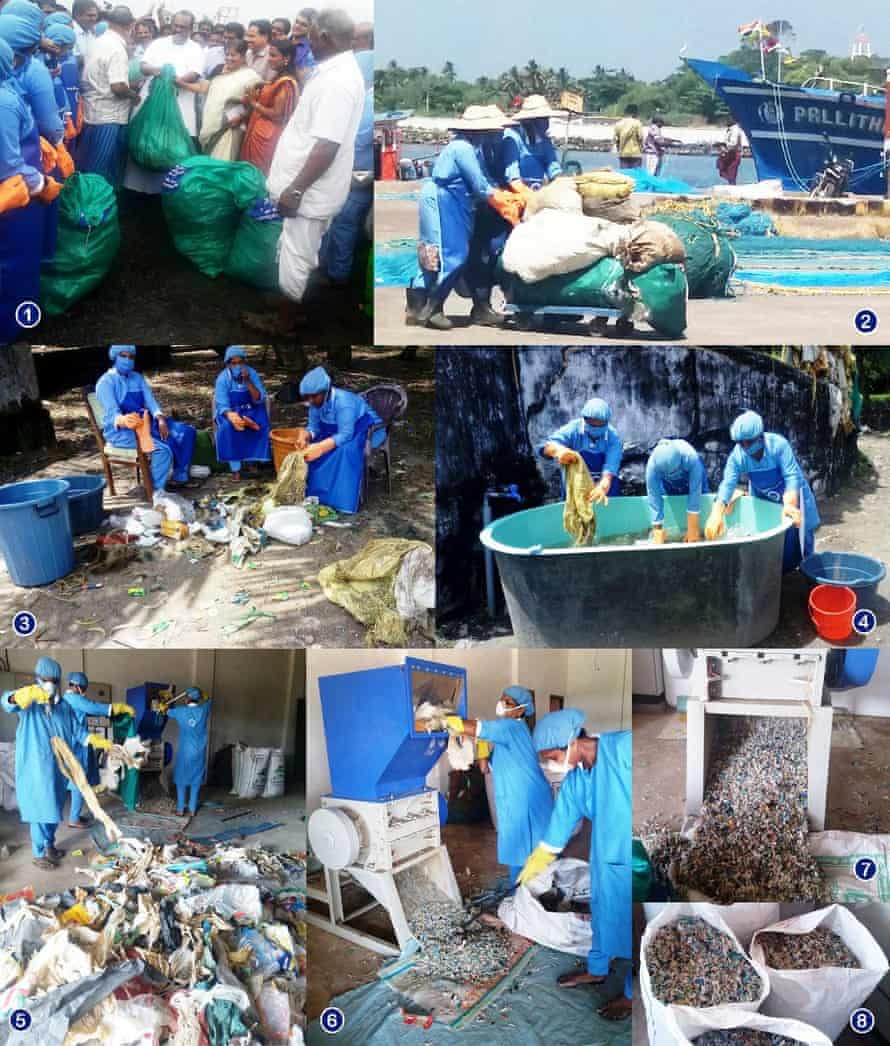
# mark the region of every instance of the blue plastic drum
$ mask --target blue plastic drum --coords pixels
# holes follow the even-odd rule
[[[98,530],[103,520],[103,492],[107,483],[103,476],[85,474],[65,477],[69,487],[67,494],[71,523],[72,535],[76,537],[87,532]]]
[[[15,585],[27,587],[49,584],[71,572],[75,562],[67,493],[69,484],[64,480],[53,479],[12,484],[0,487],[0,552],[5,560],[10,577]]]
[[[882,561],[857,553],[829,551],[810,555],[802,561],[800,569],[812,585],[822,584],[832,586],[840,586],[852,589],[857,594],[857,606],[869,608],[874,599],[878,586],[886,575],[886,567]]]

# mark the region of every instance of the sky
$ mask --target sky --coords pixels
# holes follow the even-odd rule
[[[322,0],[166,0],[163,6],[170,12],[181,9],[193,11],[198,17],[208,17],[215,20],[219,11],[225,15],[224,21],[239,21],[246,25],[252,19],[282,16],[292,19],[299,9],[310,6],[320,10],[327,6],[334,6],[345,9],[357,21],[373,21],[374,0],[337,0],[327,4]],[[148,10],[150,1],[141,4],[139,0],[130,0],[129,5],[136,15]],[[70,8],[70,0],[59,0]]]
[[[727,5],[711,0],[640,0],[618,4],[608,0],[563,0],[550,4],[529,0],[376,0],[376,57],[378,66],[394,59],[404,66],[426,66],[438,72],[447,59],[453,62],[460,78],[472,80],[482,75],[494,75],[533,58],[542,66],[565,67],[574,75],[587,75],[596,64],[625,68],[644,81],[663,79],[676,68],[682,47],[690,57],[715,58],[737,47],[737,25],[759,18],[767,21],[782,18],[792,23],[798,35],[791,51],[820,48],[835,52],[847,52],[861,25],[870,37],[875,53],[890,54],[890,27],[886,0],[859,0],[848,16],[837,0],[786,0],[758,11],[762,2]]]

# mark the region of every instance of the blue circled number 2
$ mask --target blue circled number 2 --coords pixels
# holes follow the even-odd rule
[[[870,858],[861,858],[856,861],[854,868],[854,872],[857,878],[866,883],[875,877],[877,870],[876,862]]]
[[[857,331],[861,334],[871,334],[876,330],[878,323],[878,317],[874,310],[865,308],[856,312],[854,319],[854,324]]]

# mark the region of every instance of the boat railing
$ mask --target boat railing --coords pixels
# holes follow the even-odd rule
[[[843,80],[830,77],[815,76],[806,80],[801,86],[805,88],[811,88],[831,91],[846,92],[852,91],[858,95],[864,96],[885,94],[884,86],[877,86],[867,82]]]

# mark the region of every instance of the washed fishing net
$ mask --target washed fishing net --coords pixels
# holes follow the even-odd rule
[[[286,456],[279,471],[277,480],[271,489],[271,496],[275,501],[276,505],[301,505],[305,497],[308,467],[302,452],[294,451]]]
[[[590,545],[593,541],[596,531],[596,518],[590,496],[594,485],[586,464],[579,456],[577,460],[564,467],[564,474],[566,493],[563,521],[564,530],[572,536],[574,546]]]

